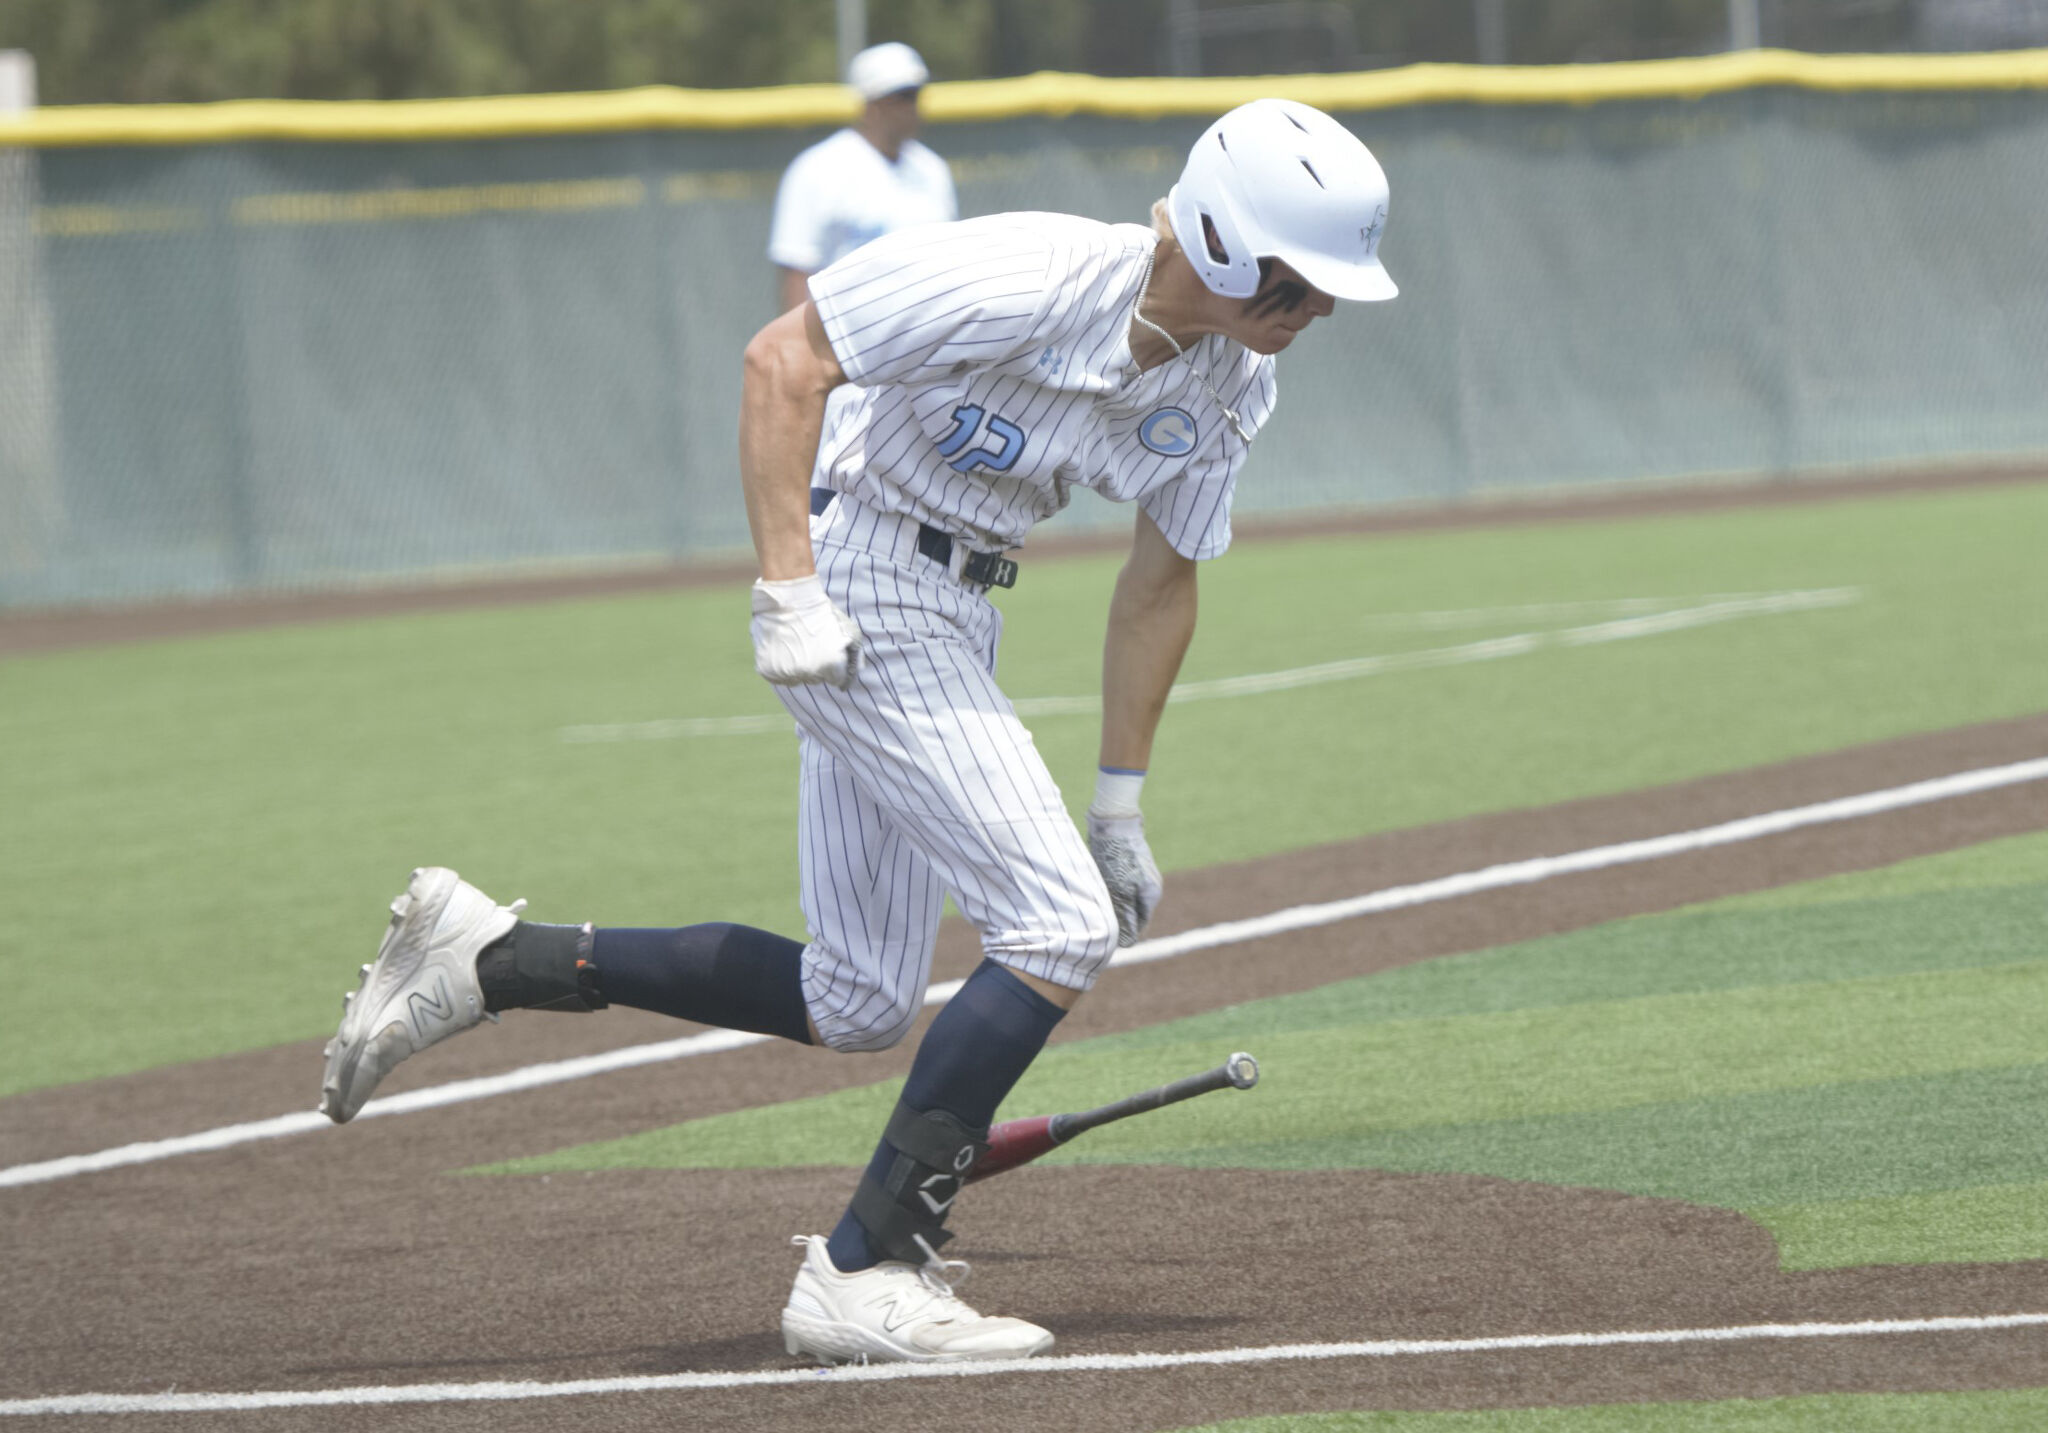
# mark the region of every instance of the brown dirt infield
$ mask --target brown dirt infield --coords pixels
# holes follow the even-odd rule
[[[836,1168],[476,1179],[449,1170],[902,1073],[915,1042],[863,1059],[770,1044],[454,1107],[6,1191],[0,1396],[294,1389],[788,1368],[774,1325],[796,1259],[785,1238],[829,1224],[853,1177]],[[1731,1212],[1605,1192],[1451,1176],[1031,1166],[976,1187],[960,1205],[958,1252],[977,1263],[971,1298],[1052,1326],[1060,1354],[1158,1352],[1386,1338],[1437,1338],[2048,1310],[2048,1262],[1780,1272],[1769,1235]],[[1258,1413],[1361,1407],[1439,1408],[2036,1385],[2048,1381],[2048,1331],[1368,1358],[1147,1372],[1021,1372],[974,1380],[609,1394],[513,1402],[26,1419],[65,1428],[638,1429],[1166,1428]],[[1060,1030],[1066,1041],[1468,949],[2048,828],[2041,791],[2023,786],[1623,869],[1576,876],[1113,972]],[[1461,821],[1176,877],[1159,933],[1525,857],[1643,836],[2048,753],[2048,715],[1894,741],[1640,792]],[[315,1094],[318,1041],[0,1101],[0,1164],[20,1163],[306,1108]],[[518,1015],[407,1064],[392,1090],[687,1032],[672,1021],[616,1010],[590,1019]],[[946,931],[937,978],[963,973],[974,957],[965,930]],[[337,981],[357,957],[337,952]]]

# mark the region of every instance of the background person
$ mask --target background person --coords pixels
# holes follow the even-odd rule
[[[945,161],[914,137],[920,125],[919,93],[930,76],[919,54],[907,44],[888,42],[860,51],[849,64],[847,82],[865,103],[860,120],[801,152],[784,172],[775,205],[767,256],[778,267],[779,312],[795,307],[808,297],[804,280],[856,248],[885,233],[920,224],[955,220],[958,212],[954,185]]]

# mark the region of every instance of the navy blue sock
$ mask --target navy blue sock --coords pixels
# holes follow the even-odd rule
[[[1065,1012],[1004,967],[985,959],[935,1018],[919,1048],[900,1098],[903,1104],[919,1112],[942,1110],[976,1130],[990,1124],[999,1105],[1034,1059]],[[871,1247],[865,1230],[848,1209],[831,1235],[826,1249],[835,1267],[845,1273],[871,1267],[886,1256]],[[883,1140],[872,1159],[868,1171],[879,1181],[885,1178],[898,1154],[895,1148]]]
[[[734,924],[710,923],[675,929],[596,929],[592,957],[605,998],[611,1002],[718,1027],[772,1035],[807,1044],[811,1043],[800,979],[801,943],[769,932]]]

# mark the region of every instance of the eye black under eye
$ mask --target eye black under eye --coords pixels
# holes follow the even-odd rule
[[[1279,311],[1291,312],[1301,306],[1307,296],[1306,284],[1290,280],[1280,280],[1247,301],[1253,317],[1263,317]]]

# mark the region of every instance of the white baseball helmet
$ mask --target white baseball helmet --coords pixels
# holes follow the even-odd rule
[[[1246,299],[1259,289],[1258,259],[1276,256],[1315,287],[1339,299],[1389,300],[1399,292],[1377,257],[1388,210],[1389,190],[1384,172],[1365,145],[1329,115],[1299,102],[1271,98],[1252,101],[1225,114],[1195,143],[1178,183],[1167,194],[1168,216],[1177,241],[1209,290],[1225,296]],[[1213,229],[1213,242],[1204,229],[1205,218]]]

